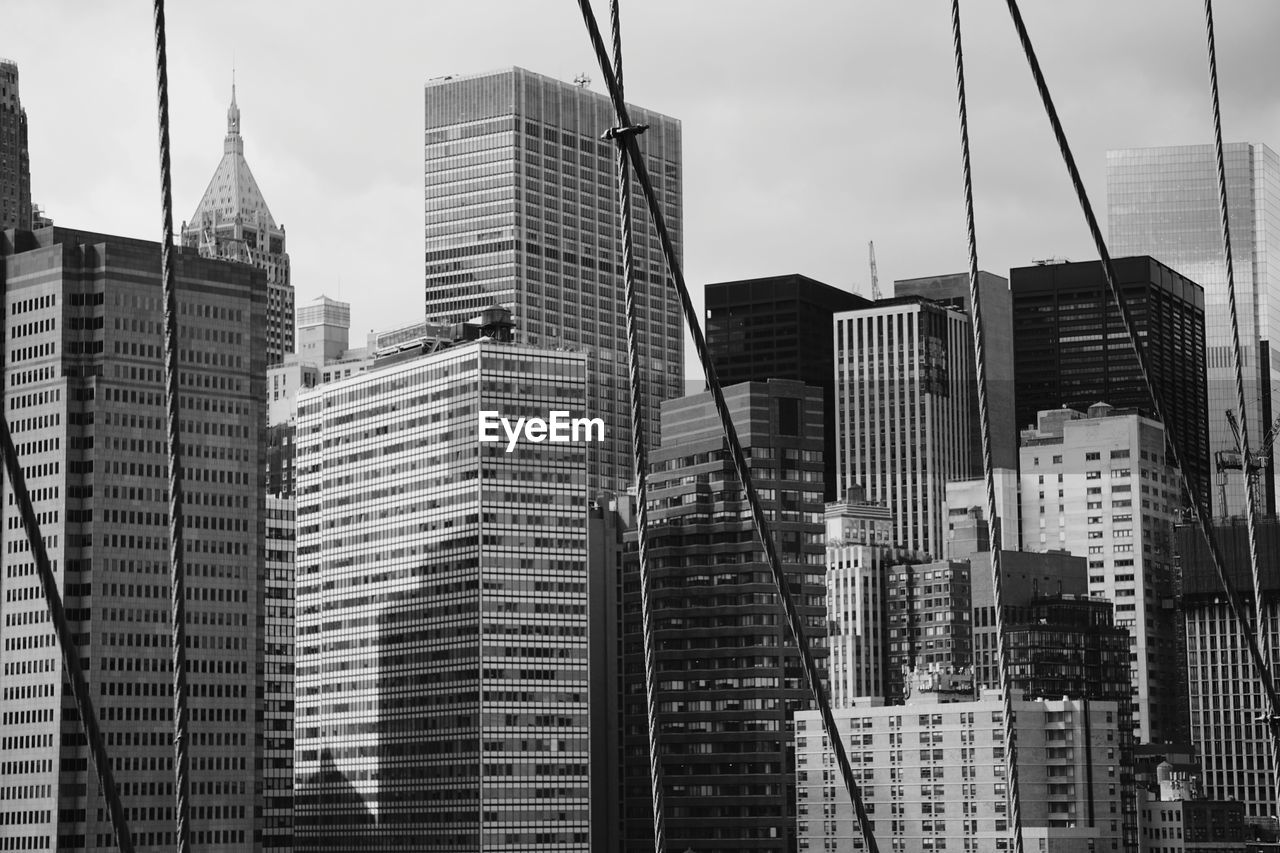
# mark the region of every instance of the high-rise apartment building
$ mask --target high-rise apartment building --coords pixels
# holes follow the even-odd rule
[[[1208,547],[1198,530],[1188,525],[1178,529],[1178,546],[1182,564],[1182,608],[1186,623],[1187,667],[1191,738],[1201,756],[1206,794],[1216,800],[1237,800],[1245,804],[1245,817],[1252,822],[1270,821],[1275,830],[1276,805],[1280,800],[1269,732],[1264,720],[1266,704],[1262,688],[1210,560]],[[1269,634],[1272,680],[1280,679],[1277,653],[1280,648],[1280,522],[1273,518],[1260,519],[1257,526],[1259,569]],[[1250,627],[1256,618],[1246,523],[1241,517],[1214,524],[1214,531],[1226,572],[1245,605]]]
[[[1109,248],[1113,256],[1149,255],[1204,288],[1210,458],[1236,447],[1224,413],[1237,405],[1214,145],[1117,150],[1107,152]],[[1248,418],[1251,438],[1256,446],[1278,412],[1273,400],[1280,391],[1270,365],[1280,363],[1280,157],[1264,144],[1241,143],[1226,145],[1224,151]],[[1214,515],[1235,515],[1244,511],[1244,493],[1239,477],[1226,477],[1226,508],[1221,507],[1219,488],[1213,490]],[[1280,478],[1280,467],[1271,464],[1269,477],[1264,477],[1262,505],[1268,513],[1276,512],[1276,483]]]
[[[519,339],[527,344],[587,352],[590,370],[588,415],[605,419],[607,441],[589,448],[590,492],[627,490],[634,482],[615,145],[599,137],[617,123],[608,97],[589,88],[551,79],[518,67],[491,73],[437,78],[425,85],[425,307],[427,320],[448,323],[469,319],[495,303],[511,310],[520,326]],[[679,300],[668,283],[664,260],[638,185],[633,180],[636,221],[634,248],[640,341],[649,447],[658,444],[660,401],[683,394],[683,334]],[[638,141],[678,252],[682,243],[681,128],[678,120],[631,105],[631,121],[650,126]]]
[[[706,342],[719,379],[723,387],[745,381],[796,380],[823,388],[826,474],[825,497],[828,501],[836,499],[837,483],[832,317],[837,312],[866,307],[873,303],[860,296],[797,274],[710,284],[705,287]]]
[[[19,96],[19,72],[17,64],[11,60],[0,58],[0,231],[11,228],[32,228],[32,210],[27,117]]]
[[[1012,416],[1014,400],[1014,372],[1013,327],[1009,281],[1003,277],[980,270],[977,279],[983,315],[984,343],[988,411],[993,467],[997,469],[1015,469],[1017,464],[1017,424]],[[918,296],[939,302],[961,311],[972,320],[972,304],[968,272],[894,281],[894,294],[898,297]],[[979,475],[983,470],[981,435],[977,418],[978,405],[976,381],[967,388],[974,426],[970,436],[971,468]],[[970,327],[969,350],[973,360],[972,330]]]
[[[267,351],[268,366],[276,364],[294,350],[294,296],[284,227],[276,223],[244,156],[244,141],[240,133],[240,115],[233,82],[231,103],[227,115],[227,130],[222,158],[190,221],[181,225],[181,242],[185,246],[197,249],[202,257],[225,259],[252,265],[265,271],[268,296]]]
[[[4,294],[4,406],[77,643],[137,850],[171,850],[174,842],[167,473],[162,337],[164,318],[157,243],[56,228],[0,233],[0,280]],[[259,692],[264,650],[263,447],[266,291],[261,271],[180,252],[176,255],[186,590],[190,725],[191,841],[198,850],[242,850],[262,844],[264,698]],[[64,690],[59,653],[25,535],[6,482],[0,538],[3,687],[0,691],[0,776],[0,847],[11,850],[116,850],[112,830],[74,705]]]
[[[794,849],[794,768],[790,721],[795,710],[809,707],[810,693],[721,430],[709,391],[663,403],[663,446],[653,453],[649,482],[649,554],[656,654],[658,737],[663,765],[667,836],[671,849],[788,851]],[[822,390],[790,380],[733,385],[724,392],[777,542],[779,556],[816,655],[826,659],[820,641],[825,633],[822,475]],[[634,559],[624,580],[623,604],[626,851],[653,851],[638,572]]]
[[[1037,429],[1023,430],[1021,454],[1023,549],[1028,550],[1060,549],[1088,559],[1088,593],[1114,602],[1116,623],[1130,630],[1135,734],[1144,742],[1177,740],[1185,731],[1184,709],[1177,699],[1183,674],[1174,613],[1172,527],[1180,516],[1177,473],[1165,456],[1165,431],[1159,423],[1131,411],[1120,411],[1100,402],[1085,413],[1061,409],[1040,413]]]
[[[1017,421],[1020,429],[1035,425],[1037,412],[1066,407],[1082,411],[1101,400],[1119,408],[1133,408],[1147,416],[1155,416],[1132,343],[1124,333],[1121,316],[1107,287],[1101,261],[1071,263],[1048,263],[1011,270],[1014,323],[1014,355],[1017,367]],[[1205,357],[1205,295],[1202,287],[1149,256],[1116,258],[1114,266],[1120,288],[1151,371],[1151,382],[1161,396],[1167,424],[1176,436],[1185,473],[1207,511],[1210,505],[1211,478]]]
[[[587,378],[586,355],[513,344],[497,325],[483,339],[403,354],[369,370],[304,392],[299,398],[297,461],[297,674],[295,846],[297,850],[429,847],[440,850],[589,851],[588,608],[586,450],[584,442],[537,441],[532,430],[514,446],[481,440],[480,413],[493,411],[506,418],[584,415]]]
[[[969,317],[961,310],[919,297],[904,297],[881,301],[868,308],[837,314],[834,319],[837,420],[837,452],[841,497],[860,485],[868,500],[888,505],[894,516],[893,546],[924,555],[940,556],[947,537],[943,509],[947,481],[974,477],[971,438],[977,419],[970,398],[975,372]]]
[[[845,743],[879,847],[883,850],[985,852],[1014,850],[1007,804],[1004,703],[998,693],[985,692],[978,701],[953,701],[969,691],[950,694],[917,687],[905,705],[835,709],[837,727]],[[1112,702],[1069,699],[1031,700],[1014,699],[1021,814],[1025,849],[1078,852],[1124,850],[1120,791],[1121,763],[1116,705]],[[797,813],[799,850],[832,851],[866,850],[848,792],[841,781],[817,711],[800,711],[796,716]]]

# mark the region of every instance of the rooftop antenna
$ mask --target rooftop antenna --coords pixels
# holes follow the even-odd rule
[[[591,84],[591,79],[585,72],[581,72],[573,78],[573,83],[580,88],[585,88]]]

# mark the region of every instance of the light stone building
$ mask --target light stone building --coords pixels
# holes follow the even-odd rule
[[[1173,614],[1173,524],[1180,518],[1180,486],[1176,471],[1165,456],[1165,432],[1159,422],[1100,403],[1090,408],[1087,414],[1066,409],[1040,413],[1037,428],[1022,431],[1021,464],[1022,544],[1029,551],[1065,550],[1088,559],[1089,595],[1107,598],[1115,604],[1115,623],[1130,630],[1131,646],[1134,733],[1142,743],[1175,739],[1185,728],[1185,705],[1178,700],[1182,661]]]

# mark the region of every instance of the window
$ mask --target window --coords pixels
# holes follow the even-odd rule
[[[1100,452],[1087,452],[1085,456],[1086,461],[1091,461],[1100,460]]]

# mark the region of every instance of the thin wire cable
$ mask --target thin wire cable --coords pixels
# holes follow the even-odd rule
[[[790,629],[794,637],[807,682],[821,716],[827,740],[833,751],[843,780],[851,798],[864,842],[871,853],[878,853],[879,848],[870,829],[867,813],[824,689],[813,652],[780,562],[769,524],[751,476],[737,431],[733,423],[697,317],[663,214],[634,134],[620,136],[625,142],[630,163],[643,192],[653,225],[658,235],[670,275],[681,301],[682,309],[723,427],[738,479],[742,483],[751,511],[756,531],[768,561],[774,583]],[[589,0],[578,0],[579,5],[620,126],[626,128],[633,126],[611,65],[610,58]]]
[[[155,35],[163,238],[161,245],[162,292],[165,314],[164,345],[164,377],[168,454],[169,526],[174,724],[175,849],[180,853],[190,851],[189,824],[189,720],[185,620],[185,582],[182,556],[183,542],[182,492],[179,446],[177,338],[177,309],[174,266],[172,255],[174,235],[172,208],[167,65],[164,0],[154,0],[154,31]]]
[[[987,388],[985,348],[985,330],[981,306],[969,134],[968,128],[959,0],[953,0],[951,10],[959,125],[960,129],[970,292],[978,404],[989,529],[997,658],[1004,707],[1005,759],[1009,821],[1015,853],[1023,853],[1024,844],[1018,780],[1017,735],[1013,710],[1013,688],[1004,623],[1002,584],[1002,524],[998,513],[995,492]]]
[[[32,503],[6,417],[0,416],[0,447],[3,451],[5,468],[31,551],[58,640],[63,663],[98,778],[101,792],[106,802],[118,849],[123,853],[132,853],[134,847],[110,759],[104,745],[88,683],[81,664],[79,649],[68,621],[51,563]]]
[[[624,283],[628,368],[630,381],[633,470],[636,492],[637,536],[646,709],[654,847],[655,851],[666,851],[661,757],[658,746],[658,718],[656,696],[656,656],[647,535],[648,516],[647,499],[647,481],[648,463],[643,402],[643,386],[637,317],[637,297],[634,266],[632,198],[628,152],[622,135],[635,130],[621,127],[608,134],[615,140]],[[618,0],[611,0],[610,8],[615,74],[620,94],[623,86],[623,69]]]
[[[1235,284],[1232,246],[1229,218],[1214,27],[1212,0],[1205,0],[1205,19],[1215,145],[1216,164],[1232,339],[1242,461],[1241,469],[1246,501],[1246,520],[1254,601],[1256,639],[1264,666],[1271,672],[1271,661],[1267,614],[1262,595],[1256,523],[1257,508],[1256,495],[1251,482],[1249,433]],[[1273,776],[1278,801],[1280,801],[1280,737],[1271,739]],[[1267,709],[1268,718],[1275,721],[1277,708],[1273,705]]]
[[[1146,392],[1151,401],[1154,417],[1164,425],[1168,439],[1168,451],[1177,470],[1183,487],[1189,496],[1192,515],[1205,541],[1215,572],[1234,616],[1271,710],[1277,708],[1275,683],[1254,636],[1249,632],[1243,605],[1233,583],[1227,574],[1219,545],[1194,486],[1188,478],[1180,461],[1181,438],[1173,425],[1165,419],[1161,395],[1152,382],[1146,355],[1127,306],[1122,297],[1112,261],[1067,140],[1016,1],[1007,0],[1008,7],[1079,203],[1102,263],[1107,286],[1118,311],[1126,334],[1132,343]],[[1273,741],[1280,740],[1276,717],[1273,712],[1267,722]]]

